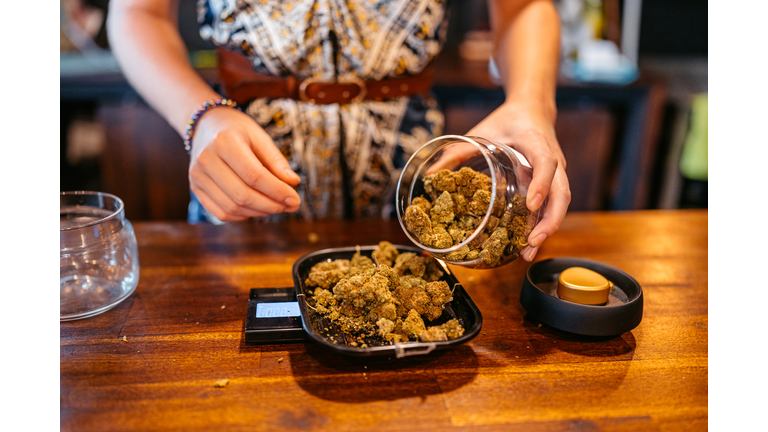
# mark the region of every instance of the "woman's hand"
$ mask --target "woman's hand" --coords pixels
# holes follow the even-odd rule
[[[297,211],[300,204],[300,197],[292,187],[301,182],[270,138],[250,117],[232,108],[218,107],[204,114],[200,120],[193,139],[189,173],[190,187],[205,208],[220,220],[231,221],[276,213]],[[220,98],[189,64],[187,50],[178,30],[178,2],[171,0],[111,0],[108,24],[110,43],[124,73],[134,87],[182,136],[191,115],[203,101]]]
[[[521,252],[521,256],[528,262],[532,261],[542,243],[559,229],[560,224],[564,218],[571,199],[569,184],[565,171],[566,162],[554,133],[553,116],[538,107],[524,106],[507,102],[492,113],[466,134],[470,136],[477,136],[490,139],[510,146],[525,156],[533,168],[533,176],[526,199],[528,209],[535,212],[549,195],[549,201],[542,220],[538,223],[528,238],[529,246]]]
[[[234,221],[277,213],[297,211],[300,204],[300,197],[292,187],[299,184],[300,178],[289,166],[288,162],[274,144],[266,132],[247,115],[235,109],[224,107],[217,107],[207,112],[200,119],[193,139],[189,172],[190,187],[205,208],[221,221]]]

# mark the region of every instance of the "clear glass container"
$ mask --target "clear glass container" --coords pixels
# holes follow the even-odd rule
[[[79,191],[75,192],[61,192],[60,197],[60,320],[64,321],[90,317],[111,309],[129,296],[136,288],[139,278],[139,264],[137,243],[132,224],[124,217],[124,203],[117,197],[108,193]]]
[[[533,171],[523,156],[508,146],[484,138],[453,135],[446,135],[431,140],[415,152],[403,169],[397,186],[396,201],[398,218],[403,229],[411,241],[435,257],[451,264],[478,269],[502,266],[516,259],[527,246],[527,239],[533,228],[541,219],[547,204],[547,199],[536,212],[530,212],[526,205],[526,198]],[[490,189],[490,200],[485,211],[471,211],[483,208],[469,184],[463,183],[458,172],[464,166],[484,175],[484,188]],[[447,191],[453,199],[444,202],[454,202],[455,213],[447,216],[434,213],[434,205],[438,197]],[[422,197],[431,202],[421,210],[431,207],[427,228],[415,222],[424,218],[412,205],[414,198]],[[433,240],[443,228],[449,233],[452,245],[438,244],[424,244]],[[442,190],[437,190],[436,174],[442,170],[448,170],[454,174],[441,173],[442,179],[439,184]],[[457,185],[454,193],[450,183],[442,180],[454,178]],[[462,199],[466,200],[470,205],[464,205]]]

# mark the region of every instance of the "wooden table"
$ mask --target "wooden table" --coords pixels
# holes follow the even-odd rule
[[[590,339],[571,335],[527,319],[519,301],[522,278],[529,264],[519,260],[503,268],[481,271],[453,268],[484,316],[484,328],[474,340],[456,349],[402,359],[363,361],[346,358],[312,343],[254,346],[244,344],[243,329],[250,287],[292,286],[291,266],[302,254],[322,248],[374,243],[381,240],[409,244],[396,221],[328,222],[261,225],[244,222],[220,226],[191,226],[184,223],[135,223],[140,252],[141,274],[137,292],[116,308],[94,318],[60,324],[60,429],[69,431],[158,430],[208,431],[213,430],[442,431],[473,430],[492,431],[597,430],[707,430],[708,413],[708,244],[706,211],[647,211],[618,213],[569,213],[559,232],[545,243],[536,260],[559,256],[585,257],[616,266],[634,276],[644,288],[645,309],[642,323],[632,331],[611,339]],[[307,240],[311,231],[320,235],[316,245]],[[230,380],[225,388],[214,387],[221,378]]]

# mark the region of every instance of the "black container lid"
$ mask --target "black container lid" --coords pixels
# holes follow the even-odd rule
[[[600,262],[580,258],[562,257],[537,262],[528,269],[523,284],[520,296],[520,302],[531,318],[555,328],[572,333],[589,336],[615,336],[634,329],[641,322],[643,307],[643,295],[641,285],[628,274],[616,268]],[[559,274],[569,267],[583,267],[601,274],[615,285],[609,301],[606,305],[584,305],[561,299],[557,296],[557,287]]]

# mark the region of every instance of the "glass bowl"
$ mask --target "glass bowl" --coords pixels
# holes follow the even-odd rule
[[[60,197],[60,322],[93,316],[109,310],[128,297],[136,288],[139,278],[139,264],[137,244],[132,224],[124,217],[124,203],[117,197],[108,193],[80,191],[76,192],[61,192]]]
[[[415,152],[403,169],[397,186],[396,201],[398,220],[411,241],[435,257],[449,263],[464,267],[481,269],[502,266],[516,259],[527,246],[528,236],[545,212],[547,199],[536,212],[530,212],[526,205],[526,198],[533,172],[525,158],[510,147],[481,137],[446,135],[431,140]],[[435,213],[435,202],[447,192],[451,198],[443,197],[442,203],[453,202],[453,212]],[[422,213],[412,205],[415,198],[429,200],[429,205],[420,204]],[[477,176],[466,170],[460,171],[464,166],[488,177]],[[484,201],[476,194],[478,189],[486,190]],[[446,238],[443,229],[451,236]]]

